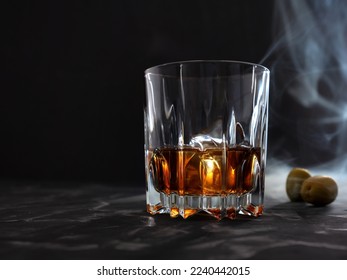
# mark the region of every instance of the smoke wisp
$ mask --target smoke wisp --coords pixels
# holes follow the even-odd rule
[[[299,1],[275,1],[274,30],[277,39],[261,63],[267,65],[271,71],[270,114],[269,122],[270,126],[269,135],[269,155],[281,159],[292,165],[313,166],[336,166],[343,171],[347,171],[347,163],[345,159],[347,152],[347,17],[345,11],[347,11],[347,1],[337,0],[316,1],[312,0],[303,0]]]

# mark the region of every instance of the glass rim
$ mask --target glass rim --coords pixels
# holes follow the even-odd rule
[[[231,64],[248,65],[253,67],[257,67],[261,68],[264,72],[269,72],[270,74],[270,70],[266,67],[260,64],[245,61],[231,60],[220,60],[216,59],[208,60],[201,59],[199,60],[186,60],[169,62],[156,65],[152,66],[144,70],[145,77],[148,74],[164,76],[171,76],[169,75],[154,73],[154,70],[165,67],[170,66],[186,64],[198,64],[209,63],[213,64],[224,63]]]

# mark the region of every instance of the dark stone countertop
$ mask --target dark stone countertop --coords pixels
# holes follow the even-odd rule
[[[313,207],[303,203],[289,203],[284,191],[285,173],[279,175],[274,172],[267,177],[264,215],[258,218],[245,218],[218,221],[212,218],[201,215],[185,220],[181,218],[173,219],[166,215],[151,216],[145,210],[145,186],[119,186],[102,184],[64,183],[31,183],[1,182],[0,187],[0,259],[7,259],[224,259],[347,259],[347,211],[346,196],[343,189],[334,203],[325,207]]]

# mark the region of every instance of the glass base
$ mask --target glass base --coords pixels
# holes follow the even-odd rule
[[[262,215],[263,209],[263,205],[254,205],[252,202],[252,192],[241,196],[230,195],[222,196],[191,196],[187,195],[183,196],[174,193],[169,195],[156,191],[147,191],[146,195],[147,197],[147,211],[151,214],[170,214],[170,216],[174,218],[180,216],[185,219],[193,215],[200,213],[205,213],[219,220],[223,218],[235,219],[238,215],[258,217],[258,216]]]

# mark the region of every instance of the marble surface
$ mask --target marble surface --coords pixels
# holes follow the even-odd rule
[[[327,207],[313,207],[303,203],[289,203],[284,191],[285,170],[282,174],[274,173],[267,175],[267,180],[264,215],[259,218],[245,218],[219,221],[205,216],[196,216],[185,220],[181,218],[173,219],[166,215],[151,216],[145,210],[145,186],[135,186],[82,183],[22,182],[0,182],[0,259],[7,259],[347,259],[347,209],[344,191],[340,191],[338,199]]]

